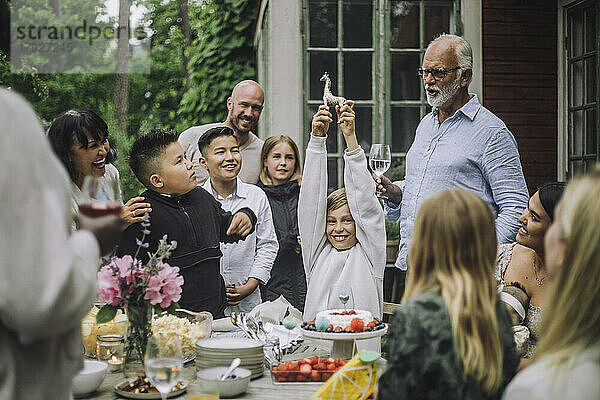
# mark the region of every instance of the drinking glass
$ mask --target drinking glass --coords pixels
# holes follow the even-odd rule
[[[117,177],[104,176],[100,177],[90,176],[86,176],[83,181],[81,193],[78,203],[80,213],[88,217],[96,218],[112,214],[119,215],[121,211],[122,205],[120,193],[119,181]]]
[[[183,360],[181,348],[181,341],[175,337],[170,336],[170,338],[162,337],[162,341],[160,335],[150,336],[148,340],[145,358],[145,369],[147,377],[160,393],[162,399],[165,400],[175,384],[180,380],[183,367]]]
[[[354,302],[354,298],[352,288],[348,285],[337,283],[331,286],[328,294],[327,307],[330,309],[340,309],[351,310],[355,308]],[[344,304],[343,300],[347,299]]]
[[[187,394],[188,400],[219,400],[220,392],[219,393],[218,383],[214,381],[206,381],[199,379],[194,382],[189,384],[187,388]]]
[[[372,144],[370,149],[369,158],[369,164],[372,171],[380,178],[389,168],[391,164],[391,153],[389,145],[385,144]],[[384,196],[378,195],[378,197],[383,198],[388,198]]]

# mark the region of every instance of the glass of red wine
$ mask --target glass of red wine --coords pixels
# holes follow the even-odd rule
[[[90,176],[86,176],[83,182],[81,195],[78,204],[80,213],[88,217],[95,218],[113,214],[118,216],[121,212],[122,204],[118,178],[105,176],[100,177]]]

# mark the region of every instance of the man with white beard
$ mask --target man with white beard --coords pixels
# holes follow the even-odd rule
[[[468,86],[472,78],[472,52],[470,44],[463,38],[453,35],[444,34],[432,41],[425,52],[422,65],[417,71],[423,80],[428,102],[433,108],[421,121],[417,127],[414,141],[406,156],[405,180],[392,182],[384,176],[380,178],[375,177],[378,192],[388,198],[384,203],[386,218],[392,222],[400,218],[400,244],[396,266],[405,272],[407,268],[407,255],[416,215],[421,204],[432,194],[453,187],[465,188],[476,193],[488,203],[496,216],[496,230],[498,243],[512,243],[520,226],[519,217],[528,204],[528,192],[523,174],[516,141],[502,120],[480,104],[476,95],[468,93]]]

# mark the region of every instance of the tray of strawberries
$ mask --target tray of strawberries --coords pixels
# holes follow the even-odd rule
[[[326,381],[339,369],[345,365],[346,361],[338,358],[322,358],[316,355],[311,358],[304,358],[298,361],[287,361],[275,366],[271,367],[271,375],[273,384],[278,385],[301,384],[315,384],[319,385]]]

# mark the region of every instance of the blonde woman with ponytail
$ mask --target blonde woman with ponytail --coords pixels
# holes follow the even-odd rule
[[[461,189],[450,189],[433,195],[423,203],[417,216],[408,261],[410,266],[406,291],[402,300],[403,304],[392,318],[389,342],[389,368],[380,378],[378,399],[497,399],[516,371],[518,359],[510,327],[510,320],[506,310],[498,301],[495,282],[492,275],[496,258],[496,236],[493,216],[488,205],[474,193]]]
[[[507,388],[504,398],[509,400],[564,399],[595,400],[600,399],[600,204],[600,168],[598,165],[593,172],[570,183],[555,211],[555,218],[544,239],[545,262],[552,281],[552,287],[544,308],[550,312],[545,313],[541,328],[543,333],[539,343],[533,363],[515,378]]]

